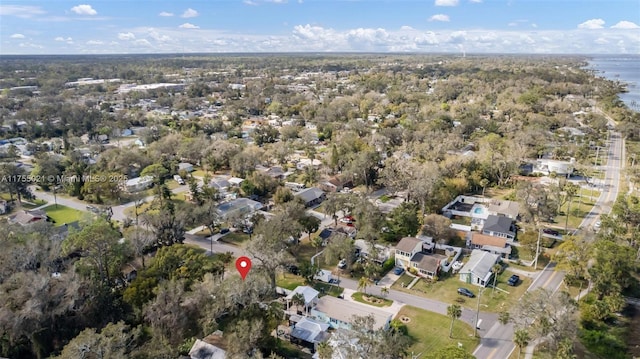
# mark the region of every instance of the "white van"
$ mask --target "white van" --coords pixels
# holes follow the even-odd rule
[[[185,183],[185,181],[181,178],[182,177],[178,175],[174,175],[173,177],[175,181],[179,183],[180,185],[184,185]]]

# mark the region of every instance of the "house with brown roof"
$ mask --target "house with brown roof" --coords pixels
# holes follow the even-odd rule
[[[503,237],[498,237],[480,233],[476,232],[469,232],[467,240],[467,246],[471,249],[478,249],[492,253],[497,254],[506,259],[511,253],[511,247],[508,242],[507,238]]]
[[[420,276],[432,279],[436,277],[442,266],[447,264],[447,257],[442,255],[433,253],[434,244],[415,237],[405,237],[400,240],[395,249],[395,263],[397,267],[408,268],[414,268]]]
[[[24,210],[18,212],[9,218],[10,223],[16,223],[24,226],[43,220],[47,221],[47,215],[44,211],[40,210],[32,210],[30,211]]]

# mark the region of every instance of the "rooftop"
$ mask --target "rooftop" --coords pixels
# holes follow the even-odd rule
[[[507,233],[515,235],[515,233],[512,229],[513,220],[509,217],[501,216],[489,215],[485,221],[483,228],[483,231],[489,231],[503,233]]]
[[[297,286],[286,298],[289,300],[293,298],[296,294],[302,294],[304,298],[305,302],[305,305],[310,303],[313,299],[317,298],[319,294],[319,292],[313,288],[308,286]]]
[[[391,316],[391,314],[371,306],[336,298],[331,296],[324,296],[319,299],[315,309],[316,311],[324,313],[331,318],[339,320],[343,322],[350,323],[352,322],[353,316],[365,316],[372,315],[374,319],[374,329],[384,327]]]
[[[505,247],[507,242],[506,238],[487,235],[476,232],[472,232],[471,243],[473,244],[482,246],[486,245],[503,248]]]
[[[405,237],[400,240],[400,242],[396,245],[396,249],[405,252],[410,252],[414,250],[416,246],[417,245],[423,242],[423,241],[417,238],[413,237]]]
[[[499,256],[485,251],[475,249],[473,250],[469,260],[462,268],[459,273],[472,273],[477,276],[483,278],[487,276],[491,272],[492,266],[498,262]]]
[[[312,343],[318,343],[324,341],[328,336],[327,329],[328,331],[329,326],[327,323],[323,323],[306,317],[302,317],[293,327],[290,334],[292,337]]]
[[[411,258],[411,262],[414,262],[418,264],[418,268],[432,272],[437,272],[440,265],[438,264],[443,260],[448,257],[442,255],[436,254],[429,254],[417,253]]]

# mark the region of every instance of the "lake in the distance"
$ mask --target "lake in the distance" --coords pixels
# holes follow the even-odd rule
[[[620,99],[631,109],[640,113],[640,55],[622,55],[610,55],[594,56],[590,58],[588,67],[596,71],[596,75],[612,80],[617,80],[626,83],[628,92],[619,94]]]

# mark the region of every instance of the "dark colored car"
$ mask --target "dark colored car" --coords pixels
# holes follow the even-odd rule
[[[558,231],[550,229],[543,229],[543,233],[550,235],[557,236],[561,235],[560,234]]]
[[[295,275],[299,275],[300,273],[300,272],[299,268],[295,265],[287,265],[286,267],[289,272]]]
[[[469,290],[465,288],[458,288],[458,294],[466,296],[470,298],[471,298],[475,297],[474,293]]]
[[[224,234],[229,233],[230,229],[229,231],[229,228],[221,228],[220,230],[220,234]]]
[[[519,276],[514,274],[508,279],[507,284],[511,286],[516,286],[518,283],[520,279],[520,277]]]
[[[404,268],[398,267],[397,266],[394,270],[394,274],[399,275],[400,275],[404,272]]]

